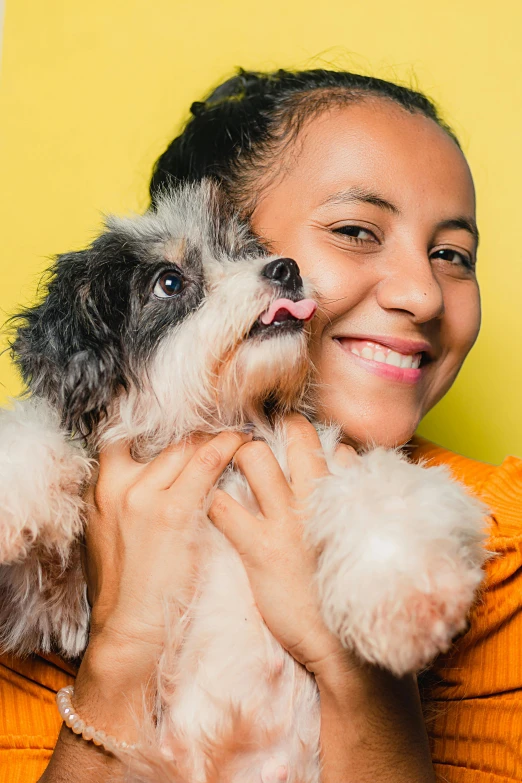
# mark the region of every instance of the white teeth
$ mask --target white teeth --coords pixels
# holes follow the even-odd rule
[[[401,364],[402,356],[397,352],[391,350],[386,359],[386,363],[400,368]]]
[[[350,346],[350,351],[357,356],[374,361],[406,369],[418,369],[421,362],[421,357],[419,354],[411,355],[405,355],[390,349],[377,347],[373,348],[369,345],[364,345],[361,350],[354,346]]]

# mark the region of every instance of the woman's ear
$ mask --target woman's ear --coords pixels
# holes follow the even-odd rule
[[[30,392],[46,399],[59,410],[63,423],[69,430],[86,436],[90,434],[106,412],[119,387],[126,387],[121,345],[122,320],[115,322],[113,309],[109,320],[100,310],[104,302],[97,302],[93,284],[94,279],[98,290],[102,282],[104,265],[99,263],[103,252],[103,236],[91,249],[59,256],[51,270],[45,298],[37,305],[23,311],[10,320],[16,330],[11,345],[11,353]]]

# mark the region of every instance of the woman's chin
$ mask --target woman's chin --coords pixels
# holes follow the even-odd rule
[[[415,426],[394,427],[386,432],[379,428],[372,427],[365,430],[350,422],[342,422],[341,427],[343,435],[343,441],[359,449],[373,448],[379,446],[390,449],[402,446],[409,442],[413,436],[416,428]]]
[[[414,431],[405,431],[395,434],[390,434],[389,437],[383,437],[381,433],[354,433],[353,429],[342,427],[343,436],[341,440],[345,443],[352,446],[359,451],[365,451],[368,449],[379,447],[390,449],[401,447],[408,443],[414,435]]]
[[[345,398],[336,403],[332,400],[318,405],[316,409],[319,420],[325,423],[339,425],[343,434],[343,441],[359,449],[380,446],[387,448],[394,448],[404,445],[411,439],[421,419],[418,411],[393,409],[388,411],[381,406],[373,406],[361,400],[358,404],[348,406]]]

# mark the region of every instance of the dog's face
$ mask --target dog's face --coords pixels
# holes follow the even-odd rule
[[[303,393],[309,368],[305,325],[316,308],[293,260],[269,257],[227,209],[213,186],[186,187],[164,197],[154,211],[133,219],[108,219],[107,230],[89,249],[57,258],[44,302],[22,314],[13,352],[31,392],[45,397],[59,408],[68,427],[91,437],[122,437],[152,442],[156,448],[194,431],[214,432],[227,427],[242,427],[247,421],[262,421],[266,404],[282,410],[298,406]]]

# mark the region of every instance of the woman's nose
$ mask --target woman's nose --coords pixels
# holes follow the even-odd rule
[[[413,258],[409,255],[403,257],[400,262],[392,265],[388,270],[388,274],[380,281],[377,291],[377,296],[380,306],[388,310],[400,310],[410,313],[414,318],[414,322],[423,323],[441,317],[444,313],[444,300],[442,287],[433,271],[429,258],[425,256]]]

